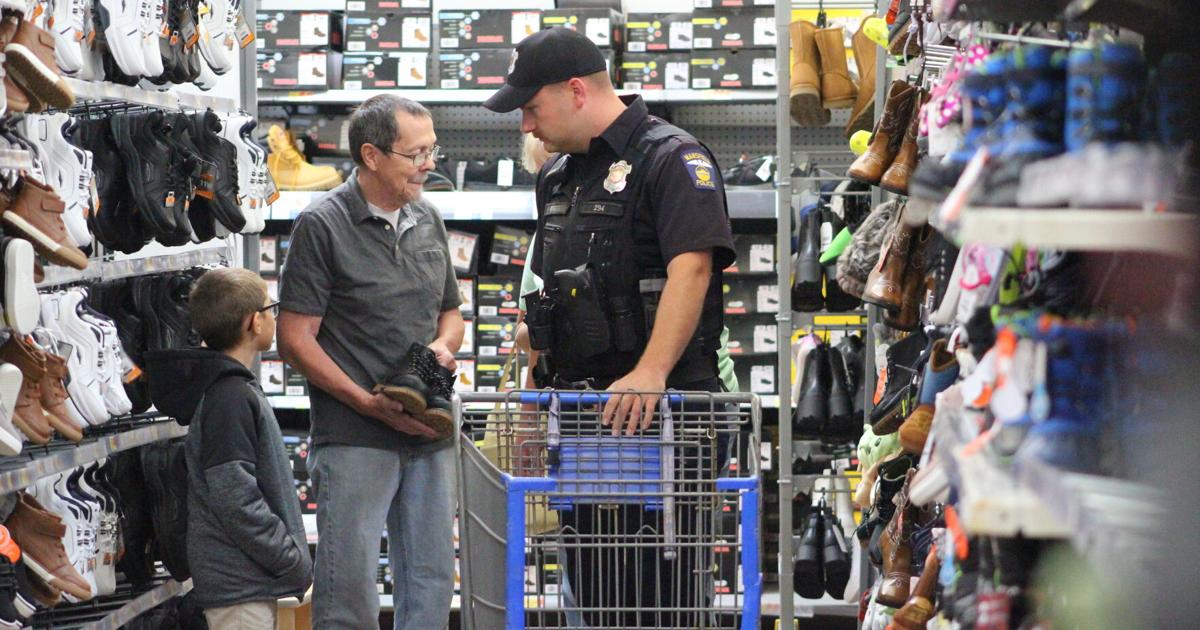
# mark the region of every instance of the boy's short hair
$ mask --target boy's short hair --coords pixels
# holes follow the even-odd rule
[[[209,348],[220,351],[226,350],[240,343],[249,332],[244,325],[245,318],[262,308],[268,294],[266,282],[256,273],[247,269],[223,267],[207,271],[194,284],[189,297],[190,318],[193,329],[199,334]]]

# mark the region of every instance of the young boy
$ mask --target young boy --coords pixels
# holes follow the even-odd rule
[[[276,419],[250,368],[257,353],[270,349],[275,334],[277,302],[269,301],[266,284],[257,274],[245,269],[217,268],[202,275],[190,293],[191,324],[208,348],[146,353],[146,368],[153,402],[159,410],[189,426],[185,449],[188,468],[188,521],[187,552],[197,603],[205,608],[209,627],[224,630],[268,630],[276,628],[276,600],[287,596],[302,597],[312,582],[312,564],[294,487],[292,471]]]

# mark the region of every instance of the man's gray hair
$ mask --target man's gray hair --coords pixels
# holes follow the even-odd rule
[[[361,104],[350,117],[349,138],[351,156],[356,164],[363,165],[362,145],[369,144],[389,150],[399,138],[399,131],[395,116],[399,111],[415,117],[432,118],[429,110],[419,103],[410,99],[390,94],[381,94],[372,97]]]

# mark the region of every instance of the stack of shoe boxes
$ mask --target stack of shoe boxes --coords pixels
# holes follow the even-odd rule
[[[456,357],[458,368],[455,389],[460,392],[476,392],[476,349],[475,338],[477,253],[479,242],[478,235],[456,230],[448,230],[448,245],[451,259],[458,281],[462,303],[459,309],[465,320],[464,340]]]
[[[731,89],[772,88],[776,86],[775,65],[775,50],[778,40],[774,18],[774,10],[769,6],[754,6],[761,4],[755,0],[744,0],[727,3],[720,0],[696,0],[692,20],[691,87],[695,89]]]
[[[257,55],[257,88],[267,90],[323,90],[341,87],[342,15],[326,11],[260,11],[256,13]]]
[[[303,375],[284,362],[279,356],[274,344],[270,351],[263,353],[260,363],[259,380],[265,394],[269,396],[306,396],[308,392],[307,382]],[[272,300],[278,300],[278,277],[286,255],[289,240],[286,236],[261,236],[259,243],[260,253],[259,272],[268,285],[268,292]]]
[[[429,0],[352,0],[347,2],[343,85],[344,89],[368,89],[425,88],[430,86],[430,58],[433,42],[433,23]]]
[[[688,12],[674,13],[628,13],[625,25],[625,51],[622,57],[621,72],[621,85],[625,90],[687,89],[690,85],[690,55],[692,48],[692,14]]]
[[[736,264],[724,272],[725,323],[730,332],[727,346],[733,357],[741,391],[759,394],[772,394],[777,392],[775,368],[778,343],[775,317],[779,309],[779,294],[775,276],[776,254],[773,234],[736,234],[735,238]]]

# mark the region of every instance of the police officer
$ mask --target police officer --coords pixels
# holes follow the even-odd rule
[[[666,389],[718,391],[716,353],[723,324],[721,271],[735,260],[722,180],[712,154],[690,134],[651,115],[641,97],[616,95],[600,50],[580,32],[554,27],[528,37],[516,46],[505,85],[483,104],[495,112],[522,111],[522,130],[539,138],[553,155],[539,174],[536,194],[539,217],[537,242],[531,257],[532,270],[545,280],[545,288],[527,314],[534,349],[550,351],[549,384],[555,387],[583,386],[613,391],[601,417],[615,434],[649,428],[659,396]]]
[[[719,392],[716,352],[723,326],[722,271],[735,259],[722,181],[712,154],[692,135],[653,116],[639,96],[618,97],[612,85],[602,53],[583,33],[554,27],[525,38],[514,51],[505,85],[483,104],[495,112],[522,111],[522,131],[538,137],[553,154],[540,171],[537,182],[538,236],[529,264],[545,285],[542,291],[525,297],[531,347],[550,356],[540,387],[606,389],[612,392],[601,416],[614,435],[649,429],[664,389]],[[702,560],[696,551],[683,551],[678,562],[659,564],[656,551],[641,549],[621,559],[619,570],[595,546],[598,541],[630,541],[630,535],[662,527],[661,512],[624,507],[614,513],[581,504],[562,516],[569,584],[580,607],[591,610],[589,624],[605,624],[598,610],[622,609],[622,625],[641,627],[697,623],[634,610],[650,608],[696,609],[702,604],[693,586]],[[685,514],[678,525],[682,534],[696,534],[707,525]]]

